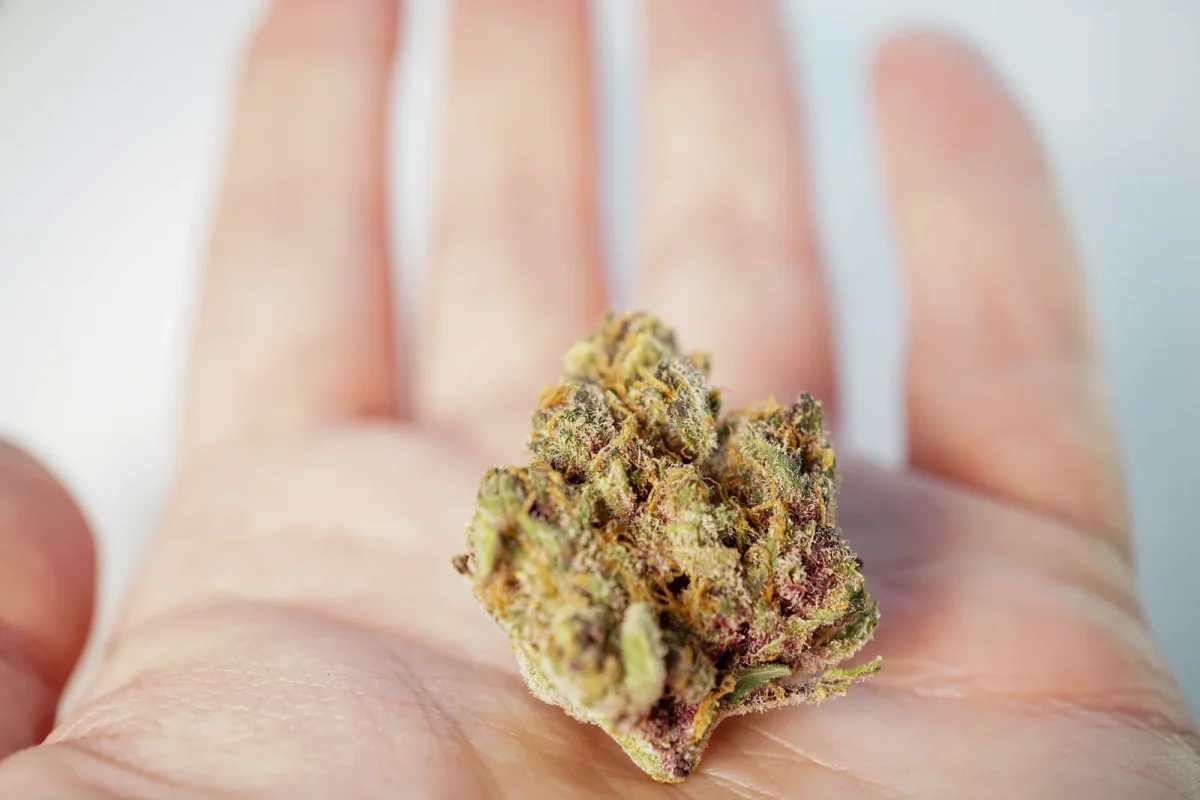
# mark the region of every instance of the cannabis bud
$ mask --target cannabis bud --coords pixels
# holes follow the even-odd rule
[[[533,694],[608,732],[643,770],[659,781],[680,782],[694,770],[715,727],[726,717],[836,696],[878,669],[879,660],[854,668],[837,667],[867,643],[879,618],[854,554],[840,536],[834,520],[835,458],[823,431],[820,403],[805,394],[789,407],[767,402],[718,419],[720,396],[707,382],[707,359],[681,354],[672,331],[652,316],[637,312],[608,317],[595,334],[569,348],[562,383],[544,394],[534,415],[529,466],[493,468],[484,476],[467,534],[470,552],[453,561],[485,609],[507,633]]]

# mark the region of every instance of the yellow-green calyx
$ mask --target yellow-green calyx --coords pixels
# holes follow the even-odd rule
[[[646,772],[660,781],[681,781],[695,769],[714,727],[727,716],[835,697],[879,668],[878,660],[850,669],[838,667],[870,639],[879,614],[866,591],[856,555],[842,539],[834,520],[835,459],[823,429],[820,403],[805,394],[791,405],[761,404],[718,418],[720,395],[708,384],[706,359],[680,353],[673,332],[652,316],[637,312],[608,317],[597,332],[568,350],[562,382],[544,394],[534,415],[529,466],[492,468],[482,479],[476,511],[468,527],[469,553],[454,560],[483,606],[508,635],[534,695],[606,730]]]

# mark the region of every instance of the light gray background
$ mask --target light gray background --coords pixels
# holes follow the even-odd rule
[[[1151,620],[1194,708],[1200,708],[1200,543],[1194,508],[1200,480],[1200,75],[1200,4],[1191,0],[890,0],[817,0],[783,4],[796,40],[813,131],[818,195],[848,368],[848,445],[888,462],[901,456],[897,394],[901,332],[900,295],[877,178],[864,88],[870,46],[899,22],[930,22],[964,31],[992,54],[1044,132],[1081,239],[1110,362],[1130,474],[1141,576]],[[181,365],[238,49],[263,7],[257,0],[156,1],[15,0],[0,4],[0,433],[14,436],[49,460],[73,486],[96,527],[104,550],[101,618],[106,621],[152,530],[169,480]],[[412,2],[397,98],[395,184],[400,200],[394,219],[410,301],[418,294],[431,187],[437,80],[444,51],[445,3]],[[637,0],[600,0],[597,33],[605,47],[601,99],[610,112],[603,133],[610,249],[621,288],[629,285],[636,187],[634,120],[638,50]]]

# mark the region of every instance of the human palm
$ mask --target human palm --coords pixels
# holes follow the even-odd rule
[[[838,517],[884,616],[867,654],[884,656],[884,671],[835,702],[733,719],[721,725],[698,772],[679,788],[655,785],[602,733],[531,697],[504,640],[451,569],[480,475],[492,462],[517,460],[527,411],[567,342],[590,326],[605,301],[596,276],[583,4],[558,0],[459,4],[447,124],[442,219],[431,276],[433,303],[395,358],[382,227],[382,109],[397,9],[382,0],[349,6],[294,0],[277,5],[250,49],[192,363],[180,472],[162,529],[96,674],[45,742],[0,763],[0,797],[646,797],[673,792],[699,797],[1194,797],[1200,777],[1196,730],[1145,626],[1132,580],[1117,462],[1066,235],[1035,143],[1020,115],[980,61],[941,37],[911,36],[888,45],[879,68],[880,120],[913,310],[908,385],[909,466],[894,472],[844,458]],[[833,401],[830,341],[775,32],[765,3],[648,1],[647,255],[639,301],[681,327],[685,345],[707,348],[731,399],[809,389]],[[85,628],[91,556],[82,522],[50,478],[7,450],[0,453],[0,545],[32,566],[0,586],[2,689],[15,712],[0,719],[0,754],[40,740]]]

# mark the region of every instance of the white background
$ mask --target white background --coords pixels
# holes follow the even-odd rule
[[[1042,129],[1058,169],[1087,263],[1111,370],[1129,468],[1141,576],[1153,625],[1195,708],[1200,708],[1200,544],[1196,501],[1200,477],[1200,4],[1191,0],[858,0],[784,2],[797,43],[812,124],[818,195],[847,361],[849,446],[890,461],[900,453],[896,393],[901,336],[899,292],[877,178],[864,88],[870,47],[898,23],[929,22],[963,31],[981,45],[1000,66]],[[103,547],[102,617],[107,619],[152,529],[169,482],[181,367],[237,53],[263,5],[255,0],[176,0],[0,0],[0,433],[15,437],[47,459],[72,484],[98,531]],[[419,278],[428,211],[437,84],[447,10],[441,2],[412,3],[393,134],[399,152],[394,167],[405,279]],[[602,87],[607,200],[610,240],[619,286],[628,286],[636,178],[634,116],[638,49],[636,1],[600,0],[597,32],[605,46]]]

